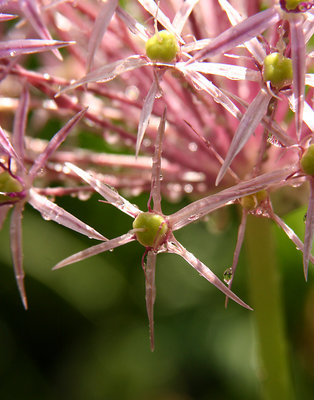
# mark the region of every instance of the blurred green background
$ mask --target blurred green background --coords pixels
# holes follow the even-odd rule
[[[254,325],[254,314],[230,301],[227,311],[224,307],[224,296],[176,255],[160,254],[157,260],[157,294],[155,310],[156,348],[154,354],[150,352],[144,293],[144,277],[140,262],[144,248],[135,242],[57,271],[50,269],[63,258],[96,243],[54,223],[43,220],[39,213],[27,206],[23,218],[24,263],[29,310],[24,312],[16,287],[9,247],[9,217],[0,233],[0,395],[1,399],[45,400],[55,399],[100,400],[104,399],[121,400],[260,399],[257,347]],[[301,255],[280,230],[274,227],[278,257],[291,371],[298,399],[314,399],[314,272],[311,264],[308,283],[304,282]],[[188,226],[176,234],[178,240],[211,268],[222,279],[224,270],[231,265],[239,220],[236,206],[230,206],[204,221]],[[59,204],[105,235],[111,238],[126,232],[131,226],[131,219],[111,206],[98,202],[100,196],[96,195],[84,202],[71,198],[58,200]],[[243,248],[235,279],[233,289],[245,301],[250,303],[250,294],[247,282],[247,264]],[[285,220],[302,237],[304,226],[303,218],[306,210],[302,208],[287,215]],[[185,205],[162,203],[166,215]],[[145,210],[148,195],[144,195],[131,200]]]

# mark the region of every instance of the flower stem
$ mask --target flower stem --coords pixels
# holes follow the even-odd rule
[[[265,218],[255,217],[249,214],[247,222],[246,235],[245,239],[249,269],[249,278],[251,302],[254,309],[254,315],[253,315],[258,346],[259,368],[259,377],[262,388],[262,398],[268,400],[286,399],[291,400],[295,398],[293,392],[290,374],[290,367],[288,361],[288,351],[287,340],[285,336],[283,309],[281,299],[280,281],[279,280],[272,226],[272,222]]]

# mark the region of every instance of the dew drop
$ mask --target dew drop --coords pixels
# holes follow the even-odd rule
[[[78,200],[85,201],[89,200],[92,194],[92,192],[80,191],[77,196],[80,199]]]
[[[190,221],[195,221],[199,219],[199,214],[194,214],[188,217],[189,222]]]
[[[188,144],[188,149],[192,152],[196,152],[198,149],[198,145],[194,142],[192,142]]]
[[[229,284],[232,278],[232,268],[230,267],[226,269],[223,274],[223,278],[225,283]]]

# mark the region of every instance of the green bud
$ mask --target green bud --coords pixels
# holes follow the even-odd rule
[[[9,193],[14,192],[19,192],[23,190],[23,188],[19,181],[14,178],[6,171],[5,171],[0,174],[0,192],[5,192]],[[0,203],[3,203],[14,200],[16,198],[0,194]]]
[[[286,0],[285,2],[285,6],[287,10],[293,10],[300,4],[302,0]]]
[[[166,62],[164,63],[171,62],[175,58],[178,51],[178,46],[177,41],[174,35],[166,30],[162,30],[147,40],[145,47],[146,51],[146,55],[152,60],[162,62]]]
[[[279,89],[289,84],[291,84],[293,75],[292,68],[292,60],[285,57],[278,52],[267,55],[264,60],[263,73],[263,77],[264,81],[270,81],[274,88]]]
[[[311,144],[305,152],[302,157],[300,162],[301,166],[301,169],[308,175],[314,175],[314,144]]]
[[[266,190],[262,190],[260,191],[250,195],[245,196],[240,199],[240,202],[243,208],[249,211],[251,211],[258,207],[263,201],[267,198],[268,194]]]
[[[158,214],[153,213],[149,212],[143,212],[138,215],[135,219],[133,223],[133,228],[142,230],[135,233],[137,239],[143,246],[148,247],[153,247],[155,248],[162,243],[165,238],[168,231],[168,226],[166,221],[164,217]]]

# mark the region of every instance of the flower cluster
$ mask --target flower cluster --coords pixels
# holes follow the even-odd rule
[[[157,253],[165,252],[179,254],[201,275],[227,296],[247,308],[251,308],[230,291],[244,236],[247,216],[251,214],[273,220],[288,236],[302,253],[304,274],[307,280],[309,263],[314,261],[311,252],[314,227],[314,131],[312,53],[310,43],[314,28],[314,14],[311,1],[268,1],[268,7],[261,11],[258,1],[239,1],[236,8],[227,0],[184,0],[171,1],[135,0],[119,4],[118,0],[96,1],[77,1],[12,0],[0,2],[0,19],[4,27],[0,44],[1,98],[2,109],[15,114],[12,126],[6,120],[0,130],[0,224],[12,207],[11,246],[14,269],[23,304],[27,307],[22,260],[22,211],[27,202],[43,216],[101,242],[60,262],[55,269],[136,240],[145,247],[142,263],[146,286],[146,300],[152,350],[154,346],[155,265]],[[214,273],[175,239],[174,232],[220,208],[238,203],[243,209],[232,266],[225,273],[226,286]],[[59,206],[49,198],[79,193],[98,192],[106,201],[135,219],[129,231],[118,238],[109,240]],[[308,208],[303,243],[274,211],[270,194],[285,186],[297,186],[304,183],[309,186]],[[53,116],[60,118],[68,117],[68,121],[48,142],[30,135],[27,120],[30,111],[43,123]],[[73,128],[83,124],[90,134],[101,139],[104,151],[96,152],[76,146],[74,139],[66,146],[61,146]],[[198,199],[171,215],[164,215],[161,208],[162,196],[174,201],[191,194]],[[142,192],[150,192],[147,211],[143,212],[126,199]],[[28,67],[29,53],[35,53],[38,67],[34,69]],[[124,198],[116,191],[123,190]]]

